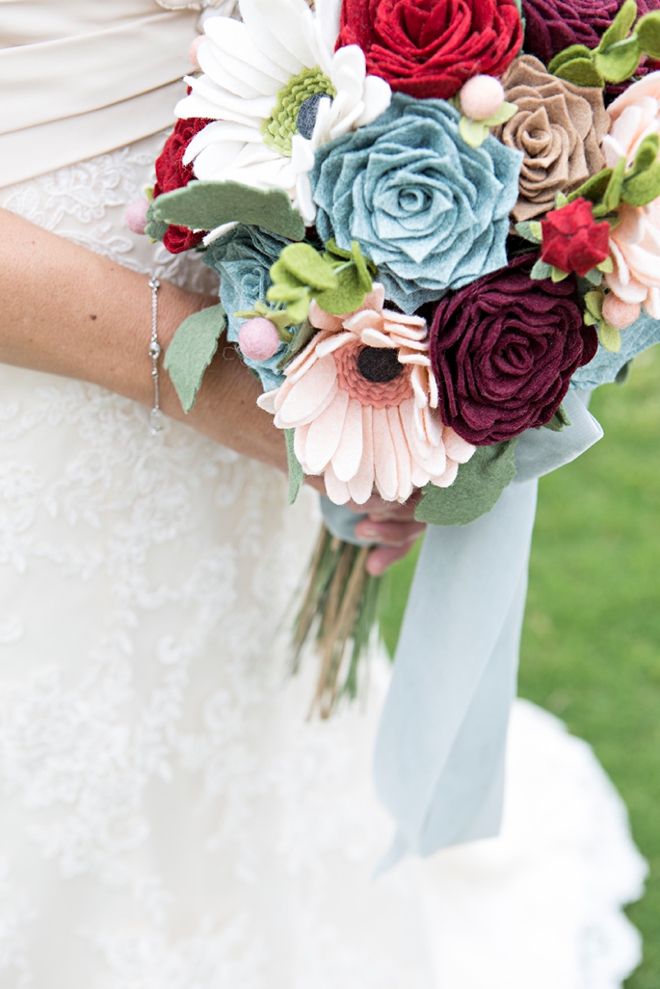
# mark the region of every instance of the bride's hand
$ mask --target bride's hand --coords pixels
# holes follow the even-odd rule
[[[349,507],[362,514],[366,513],[367,517],[358,523],[355,529],[356,536],[366,540],[373,540],[377,545],[368,556],[367,569],[372,575],[377,576],[383,573],[389,566],[403,558],[426,528],[425,523],[417,522],[414,517],[415,508],[422,492],[415,492],[411,498],[403,504],[386,502],[377,496],[372,496],[362,507],[349,503]]]

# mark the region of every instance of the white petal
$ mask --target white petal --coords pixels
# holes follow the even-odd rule
[[[372,496],[375,478],[374,471],[373,430],[373,410],[371,406],[363,406],[362,411],[362,427],[363,447],[362,456],[359,468],[356,474],[348,483],[351,498],[358,504],[363,504]]]
[[[360,403],[354,399],[350,399],[347,407],[341,439],[332,458],[332,464],[336,475],[340,480],[348,482],[357,474],[362,458],[363,446],[362,407]]]
[[[241,0],[240,8],[244,23],[249,30],[251,38],[255,45],[279,65],[287,69],[291,76],[299,74],[305,66],[286,45],[282,44],[268,27],[262,15],[263,5],[256,0]]]
[[[405,502],[412,493],[413,487],[411,475],[411,452],[404,433],[398,406],[392,406],[386,410],[396,458],[398,479],[398,487],[396,497],[399,502]]]
[[[283,428],[300,425],[311,421],[327,406],[334,396],[337,387],[336,380],[336,367],[332,355],[317,361],[303,377],[295,383],[278,412],[278,416]]]
[[[350,496],[348,485],[337,478],[331,465],[328,466],[324,474],[327,496],[334,504],[344,504],[349,500]]]
[[[250,84],[243,73],[236,74],[229,71],[227,67],[218,56],[218,48],[206,37],[200,45],[197,51],[197,56],[200,67],[206,76],[219,87],[241,98],[252,99],[265,95],[262,89]]]
[[[306,442],[306,461],[312,473],[321,473],[332,459],[339,445],[345,422],[349,400],[348,394],[338,388],[332,401],[310,424]]]
[[[291,73],[287,68],[280,66],[257,48],[250,36],[249,30],[246,24],[230,18],[210,18],[205,25],[205,33],[220,50],[223,64],[227,61],[228,70],[235,74],[244,73],[243,77],[254,85],[252,74],[263,83],[270,82],[272,92],[276,93],[289,80]],[[274,7],[278,6],[276,0],[270,0],[270,6]]]
[[[304,66],[308,68],[314,68],[317,62],[317,58],[309,39],[305,26],[311,18],[311,13],[304,0],[260,0],[257,4],[260,18],[269,31],[280,43],[290,53]]]
[[[392,95],[390,85],[383,79],[373,75],[368,75],[365,79],[363,90],[364,109],[362,115],[357,122],[357,128],[372,122],[383,113],[390,106]]]
[[[342,0],[316,0],[315,6],[316,18],[321,28],[325,45],[330,52],[334,52],[336,42],[340,28],[340,20]]]
[[[392,438],[390,433],[387,410],[373,408],[373,417],[374,459],[376,484],[383,499],[387,501],[394,501],[397,495],[398,483],[397,463]]]
[[[233,95],[228,91],[212,82],[209,77],[203,75],[198,77],[187,77],[186,81],[192,86],[193,91],[202,97],[214,107],[214,111],[206,116],[221,119],[237,119],[233,114],[238,115],[238,119],[258,120],[268,119],[275,105],[277,100],[275,95],[258,97],[253,99],[245,99]]]

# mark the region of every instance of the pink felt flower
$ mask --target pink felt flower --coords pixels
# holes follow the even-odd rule
[[[634,207],[624,204],[620,210],[622,222],[611,231],[610,244],[614,270],[605,277],[609,288],[621,301],[632,304],[642,304],[651,318],[660,319],[660,198],[644,207]],[[642,140],[650,134],[660,135],[660,70],[632,85],[607,108],[612,121],[609,134],[604,138],[603,144],[608,166],[614,167],[623,155],[631,164]]]
[[[275,416],[274,423],[281,429],[295,428],[295,452],[306,474],[323,474],[329,498],[339,505],[351,499],[362,505],[376,489],[385,500],[405,502],[415,489],[429,482],[445,488],[456,478],[458,466],[471,458],[475,448],[442,423],[439,415],[437,386],[430,368],[428,330],[424,319],[384,309],[384,288],[377,282],[359,310],[344,317],[329,315],[312,301],[309,320],[320,331],[285,371],[286,381],[277,389],[261,396],[257,404]]]

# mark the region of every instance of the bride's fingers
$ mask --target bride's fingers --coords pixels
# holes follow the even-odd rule
[[[413,520],[391,521],[375,521],[369,518],[359,522],[355,529],[355,534],[358,538],[373,541],[380,545],[393,546],[404,546],[415,540],[425,529],[424,523],[420,523]]]
[[[380,546],[374,549],[369,555],[367,559],[367,572],[373,576],[379,576],[383,574],[388,567],[397,562],[405,556],[412,546],[412,543],[408,543],[402,546]]]

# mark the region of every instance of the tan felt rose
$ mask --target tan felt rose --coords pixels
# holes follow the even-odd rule
[[[523,151],[524,157],[519,182],[520,196],[512,212],[516,222],[529,220],[553,208],[557,191],[569,193],[580,186],[587,178],[606,166],[600,142],[609,129],[609,117],[604,107],[602,90],[595,88],[578,87],[549,74],[539,59],[529,55],[523,55],[515,60],[502,80],[508,101],[517,105],[518,110],[511,120],[497,130],[496,135],[505,145]]]

